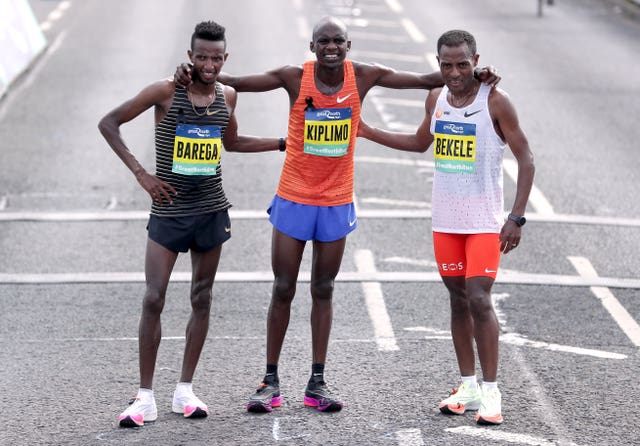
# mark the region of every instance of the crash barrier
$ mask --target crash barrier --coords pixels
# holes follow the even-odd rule
[[[0,0],[0,98],[4,95],[11,83],[25,71],[46,46],[46,39],[39,26],[27,0]]]

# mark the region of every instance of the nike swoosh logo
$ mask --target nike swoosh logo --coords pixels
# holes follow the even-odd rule
[[[341,103],[348,99],[348,98],[352,96],[353,93],[341,98],[339,95],[336,99],[336,102],[339,103]]]
[[[357,221],[357,216],[353,221],[349,221],[349,226],[354,226]]]
[[[226,227],[224,228],[225,232],[229,233],[231,230],[231,228],[230,227]]]
[[[208,110],[207,109],[206,114],[209,116],[217,114],[219,111],[220,113],[220,109],[216,109],[218,110],[214,110],[210,111]]]
[[[464,116],[465,117],[470,117],[482,111],[482,109],[469,113],[465,111]]]
[[[494,273],[498,271],[495,270],[490,270],[487,268],[485,268],[485,273]]]

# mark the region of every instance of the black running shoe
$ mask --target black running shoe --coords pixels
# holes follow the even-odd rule
[[[304,402],[305,406],[316,407],[318,411],[327,412],[335,412],[340,411],[343,407],[343,403],[335,399],[332,395],[325,382],[323,381],[316,382],[310,381],[307,386],[304,397]]]
[[[276,407],[280,407],[282,403],[282,398],[280,394],[279,384],[276,382],[272,382],[268,383],[262,382],[256,391],[250,398],[246,407],[247,411],[257,413],[271,412]]]

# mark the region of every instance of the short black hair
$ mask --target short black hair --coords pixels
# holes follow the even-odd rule
[[[453,47],[457,47],[465,43],[466,43],[471,53],[471,56],[475,56],[477,49],[476,42],[474,36],[470,33],[466,31],[462,30],[450,30],[441,35],[437,42],[437,49],[438,55],[440,55],[441,47],[444,46]]]
[[[195,39],[197,38],[210,41],[221,41],[225,42],[225,48],[226,46],[225,27],[213,21],[205,21],[196,25],[194,32],[191,39],[191,48],[193,51]]]

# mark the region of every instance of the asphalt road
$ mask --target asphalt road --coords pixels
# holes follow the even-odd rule
[[[557,0],[538,18],[536,1],[465,0],[306,0],[211,2],[200,0],[30,1],[49,42],[48,48],[0,102],[0,351],[1,444],[40,445],[211,445],[279,444],[288,445],[573,445],[638,444],[640,313],[640,203],[637,183],[640,104],[640,25],[612,3],[599,0]],[[302,394],[310,367],[308,251],[279,368],[285,404],[272,414],[246,414],[244,404],[263,374],[265,319],[270,296],[270,227],[264,212],[277,186],[283,154],[223,154],[225,189],[232,202],[233,238],[225,246],[215,289],[210,332],[194,382],[195,391],[212,408],[210,418],[186,421],[169,410],[180,367],[188,308],[189,257],[179,258],[163,317],[163,337],[154,381],[159,420],[140,429],[118,429],[115,420],[137,388],[137,326],[144,285],[143,266],[148,198],[100,136],[96,126],[101,116],[149,83],[170,75],[184,59],[194,24],[211,18],[227,26],[229,58],[225,70],[236,73],[260,72],[283,64],[298,64],[312,56],[307,47],[314,22],[328,13],[342,18],[350,24],[351,57],[413,71],[431,71],[436,38],[448,28],[468,28],[478,40],[481,65],[495,65],[503,77],[501,87],[510,93],[537,160],[536,188],[529,204],[521,247],[504,258],[493,294],[501,325],[500,379],[505,424],[489,428],[477,427],[472,414],[446,418],[436,407],[459,378],[449,332],[449,304],[433,260],[429,212],[433,156],[392,151],[360,139],[356,155],[356,196],[360,226],[349,238],[335,294],[335,317],[326,376],[331,387],[346,403],[343,412],[326,415],[302,406]],[[374,89],[364,102],[364,118],[372,124],[410,131],[421,121],[426,92]],[[241,133],[285,136],[288,99],[283,91],[240,95],[237,111]],[[153,168],[153,118],[149,113],[122,129],[131,148],[148,168]],[[513,162],[505,161],[506,206],[510,206],[514,195]]]

